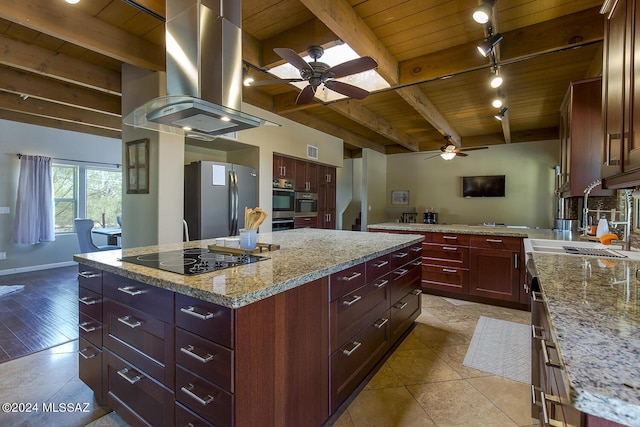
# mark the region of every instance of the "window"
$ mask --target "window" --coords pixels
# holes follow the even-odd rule
[[[122,186],[122,173],[120,169],[99,168],[91,166],[83,166],[67,164],[53,164],[53,168],[55,219],[55,233],[64,233],[75,232],[73,219],[79,217],[93,219],[96,227],[118,227],[117,216],[121,214]]]

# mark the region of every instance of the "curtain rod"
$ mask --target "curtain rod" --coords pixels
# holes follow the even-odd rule
[[[116,163],[110,163],[100,162],[81,160],[68,159],[52,157],[50,158],[54,160],[66,161],[82,163],[86,163],[104,165],[110,165],[115,166],[120,169],[121,165],[122,164]],[[20,159],[25,154],[19,153],[17,153],[17,157]]]

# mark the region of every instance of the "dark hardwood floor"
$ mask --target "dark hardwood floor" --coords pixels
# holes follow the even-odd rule
[[[0,363],[52,347],[78,338],[78,296],[77,265],[59,268],[4,276],[0,276],[0,285],[25,285],[23,290],[0,297]]]

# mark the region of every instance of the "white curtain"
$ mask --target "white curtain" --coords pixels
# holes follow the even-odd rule
[[[11,241],[18,244],[36,244],[55,240],[54,210],[53,181],[51,163],[51,158],[42,156],[34,156],[22,155],[21,160],[15,216]]]

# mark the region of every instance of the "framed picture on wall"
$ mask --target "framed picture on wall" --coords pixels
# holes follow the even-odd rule
[[[145,138],[140,140],[131,141],[126,143],[126,157],[127,179],[127,194],[149,194],[149,170],[148,166],[149,152],[149,139]]]
[[[394,205],[408,205],[409,203],[409,191],[407,190],[395,190],[391,191],[391,204]]]

